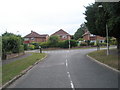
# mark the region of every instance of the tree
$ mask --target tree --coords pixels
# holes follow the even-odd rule
[[[59,36],[50,36],[48,42],[51,47],[57,47],[57,45],[60,39],[59,40]]]
[[[76,47],[77,45],[77,41],[75,40],[70,40],[70,47],[73,48],[71,47]],[[63,46],[63,48],[69,48],[69,40],[65,40]]]
[[[84,31],[86,28],[85,24],[81,24],[79,29],[75,32],[74,37],[75,40],[79,40],[77,39],[82,38],[82,36],[84,33]]]
[[[6,58],[6,54],[9,53],[17,53],[25,51],[24,50],[24,48],[22,44],[23,44],[22,41],[21,37],[22,39],[22,37],[15,35],[11,33],[6,32],[6,34],[5,32],[2,36],[2,52],[3,56],[2,54],[4,60]]]
[[[90,32],[95,35],[106,36],[106,23],[108,27],[108,31],[109,31],[108,33],[110,37],[115,37],[117,39],[118,45],[117,44],[119,52],[120,50],[120,25],[119,27],[120,23],[120,11],[119,13],[120,7],[120,2],[113,2],[115,3],[111,2],[113,3],[95,3],[86,7],[85,16],[86,14],[86,20],[87,20],[86,24]],[[104,6],[101,8],[97,7],[100,5]]]

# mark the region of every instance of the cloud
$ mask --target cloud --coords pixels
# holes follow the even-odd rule
[[[85,10],[84,6],[86,6],[90,3],[94,2],[94,0],[2,0],[0,4],[0,33],[5,33],[3,32],[7,29],[8,32],[16,33],[17,31],[23,36],[27,34],[32,30],[37,31],[35,32],[46,33],[50,34],[54,31],[56,31],[62,28],[68,31],[72,34],[74,34],[75,31],[76,33],[76,29],[80,27],[78,26],[85,21],[84,16],[83,14]]]

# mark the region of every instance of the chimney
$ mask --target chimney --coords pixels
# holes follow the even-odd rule
[[[31,30],[31,33],[33,33],[33,30]]]

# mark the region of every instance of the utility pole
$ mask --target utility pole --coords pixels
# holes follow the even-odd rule
[[[108,37],[108,27],[106,23],[106,32],[107,44],[107,55],[109,55],[109,48]]]

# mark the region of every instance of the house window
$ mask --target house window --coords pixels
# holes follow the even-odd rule
[[[23,39],[26,41],[27,41],[30,39],[28,38]]]
[[[62,36],[62,38],[67,38],[67,36]]]
[[[31,38],[31,40],[34,40],[34,38]]]

